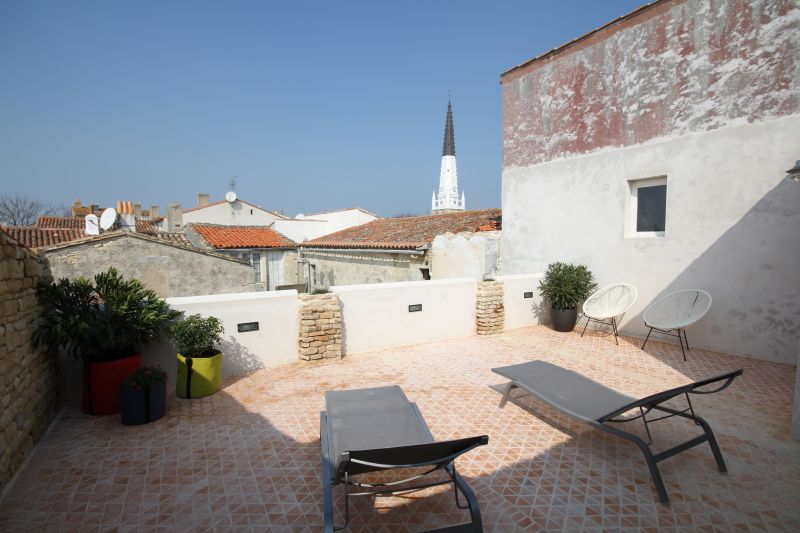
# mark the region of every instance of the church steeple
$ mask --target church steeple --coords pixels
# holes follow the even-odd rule
[[[465,210],[464,193],[459,194],[457,176],[457,172],[455,152],[455,142],[452,107],[449,99],[446,118],[440,175],[440,180],[438,192],[434,191],[432,202],[432,213]]]
[[[456,156],[455,150],[454,129],[453,123],[451,102],[448,100],[448,107],[447,111],[443,147],[442,156]]]

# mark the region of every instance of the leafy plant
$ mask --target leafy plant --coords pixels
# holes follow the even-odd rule
[[[313,290],[311,294],[313,295],[326,294],[330,293],[330,290],[327,288],[317,288]]]
[[[141,367],[136,369],[123,380],[122,387],[132,389],[141,390],[149,386],[166,382],[168,378],[167,372],[157,365],[156,367]]]
[[[559,310],[574,309],[596,289],[597,285],[591,272],[586,266],[569,264],[561,262],[549,264],[544,277],[540,282],[539,287],[540,295],[555,309]]]
[[[186,357],[206,357],[216,355],[219,351],[217,347],[220,341],[220,337],[224,330],[220,320],[212,316],[205,318],[198,314],[194,314],[174,324],[169,331],[169,335],[178,353]]]
[[[45,345],[52,353],[61,346],[73,358],[95,362],[116,360],[139,353],[143,345],[158,338],[169,323],[179,316],[179,312],[171,309],[154,291],[146,288],[136,279],[126,280],[112,267],[96,275],[93,282],[83,277],[73,280],[64,278],[53,283],[40,285],[37,289],[38,300],[45,307],[40,324],[34,334],[33,339],[35,345]]]

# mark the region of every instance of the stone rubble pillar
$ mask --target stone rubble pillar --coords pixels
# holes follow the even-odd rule
[[[480,281],[477,286],[476,311],[476,331],[478,335],[492,335],[504,332],[504,318],[503,285],[503,281]]]
[[[300,294],[299,331],[299,349],[300,359],[306,361],[337,358],[342,358],[342,325],[340,303],[338,297],[334,294]]]

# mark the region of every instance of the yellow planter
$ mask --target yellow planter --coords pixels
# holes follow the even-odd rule
[[[218,352],[215,356],[207,357],[185,357],[177,353],[178,367],[176,389],[179,398],[199,398],[213,394],[220,389],[221,383],[222,352]]]

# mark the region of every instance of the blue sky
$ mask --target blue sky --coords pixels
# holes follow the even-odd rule
[[[222,199],[232,175],[238,176],[238,196],[259,205],[291,214],[358,206],[385,216],[429,212],[431,191],[437,186],[448,91],[452,94],[459,179],[470,209],[500,206],[502,151],[500,74],[513,66],[576,37],[638,7],[644,1],[382,2],[227,2],[97,1],[44,2],[7,0],[0,3],[0,169],[1,192],[22,193],[49,203],[69,205],[75,200],[106,205],[122,199],[163,206],[176,201],[187,207],[195,205],[197,191],[210,193],[213,201]]]

